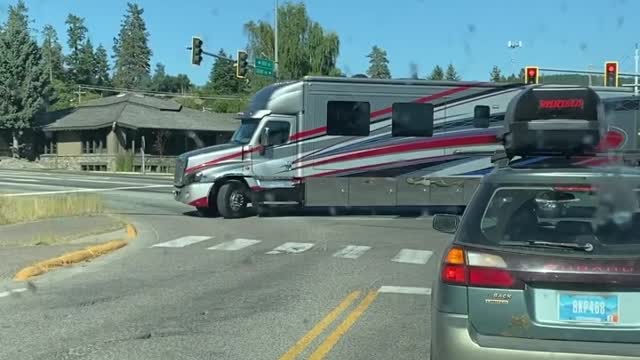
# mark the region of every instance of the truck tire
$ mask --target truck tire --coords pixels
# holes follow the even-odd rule
[[[236,181],[229,181],[221,186],[217,195],[217,207],[220,214],[224,219],[241,218],[247,216],[247,204],[249,201],[249,196],[247,187],[242,182]]]

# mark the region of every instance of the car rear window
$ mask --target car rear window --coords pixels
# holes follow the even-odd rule
[[[540,186],[504,186],[496,187],[476,202],[474,211],[469,213],[470,221],[463,221],[463,235],[461,241],[497,246],[510,242],[544,241],[553,242],[589,243],[595,246],[592,254],[626,254],[630,251],[640,253],[640,191],[634,187],[626,189],[619,184],[613,187],[593,185],[550,185]],[[544,251],[555,251],[566,252],[566,249],[544,249]]]

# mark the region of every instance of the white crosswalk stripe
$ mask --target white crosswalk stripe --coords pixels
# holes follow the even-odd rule
[[[429,259],[433,253],[432,251],[422,250],[407,249],[403,249],[390,261],[402,263],[417,264],[423,265],[427,263]]]
[[[427,250],[410,249],[404,248],[395,254],[391,253],[387,255],[392,262],[399,263],[419,265],[423,265],[427,264],[434,252]],[[240,251],[265,242],[264,240],[244,238],[235,238],[205,248],[208,250],[224,252],[227,251]],[[214,239],[214,236],[185,236],[168,241],[152,245],[151,248],[185,248],[198,243]],[[285,242],[265,253],[269,255],[278,255],[297,254],[302,253],[311,249],[316,245],[315,243],[291,242]],[[343,245],[330,255],[335,258],[348,259],[354,260],[362,258],[364,254],[375,248],[370,246],[358,245]],[[375,258],[381,255],[374,255]]]
[[[261,240],[259,240],[238,238],[233,240],[225,242],[208,248],[208,250],[233,251],[236,251],[257,244],[261,242]]]
[[[310,249],[315,245],[311,243],[288,242],[281,245],[266,253],[267,254],[290,254],[301,253]]]
[[[371,247],[367,246],[349,245],[344,248],[333,254],[333,257],[345,258],[350,259],[357,259],[367,251],[371,249]]]
[[[179,248],[180,248],[211,239],[214,238],[207,236],[186,236],[166,242],[155,244],[151,247]]]

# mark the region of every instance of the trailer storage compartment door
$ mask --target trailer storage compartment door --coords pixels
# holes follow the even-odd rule
[[[322,178],[308,178],[305,183],[305,205],[310,206],[464,206],[469,202],[480,182],[481,177],[400,177],[394,178],[368,177]]]

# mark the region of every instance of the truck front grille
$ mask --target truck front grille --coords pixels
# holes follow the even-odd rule
[[[186,163],[185,158],[184,160],[182,156],[178,156],[176,159],[176,163],[174,177],[174,185],[177,186],[182,186],[183,184],[183,180]]]

